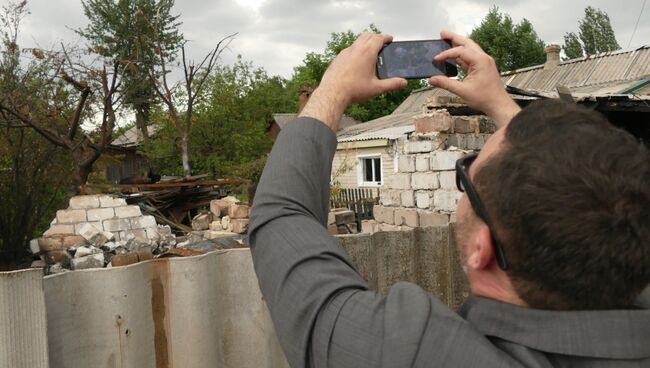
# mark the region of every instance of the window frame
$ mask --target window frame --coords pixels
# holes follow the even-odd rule
[[[383,159],[382,154],[376,153],[378,154],[369,154],[359,155],[356,157],[357,163],[357,183],[359,187],[368,187],[377,188],[383,186],[384,182],[383,163]],[[379,159],[379,181],[365,181],[365,172],[366,164],[367,160],[373,160],[375,159]],[[376,175],[374,161],[372,161],[373,175],[373,179]]]

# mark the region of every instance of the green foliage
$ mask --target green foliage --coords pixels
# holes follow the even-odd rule
[[[292,91],[294,100],[298,100],[297,92],[300,87],[306,85],[315,85],[319,84],[322,77],[329,65],[340,52],[351,45],[359,35],[350,30],[343,32],[333,32],[326,44],[325,50],[321,53],[311,52],[307,54],[303,60],[302,64],[294,68],[294,74],[287,87]],[[410,81],[407,87],[403,89],[378,96],[362,103],[350,105],[345,113],[349,116],[360,121],[366,121],[378,118],[389,114],[408,97],[412,90],[422,87],[420,81]],[[369,31],[377,33],[381,33],[379,29],[373,24],[363,31]]]
[[[614,32],[611,26],[609,17],[605,11],[588,6],[585,10],[585,16],[579,23],[579,33],[585,53],[591,55],[604,52],[617,50],[621,48],[616,40]]]
[[[170,14],[175,0],[82,0],[82,5],[89,22],[86,28],[77,30],[78,33],[89,41],[91,49],[102,56],[119,60],[126,67],[125,84],[125,102],[136,111],[136,122],[141,130],[148,124],[150,111],[156,98],[153,84],[150,75],[154,65],[160,64],[160,57],[163,56],[172,61],[184,38],[179,32],[178,16]]]
[[[68,182],[72,167],[62,152],[30,128],[24,126],[5,111],[0,109],[0,199],[0,252],[4,255],[2,261],[11,261],[23,255],[26,249],[28,241],[44,231],[53,217],[55,210],[63,205],[65,195],[63,187]],[[18,103],[34,116],[47,121],[49,127],[55,130],[60,127],[65,127],[65,123],[47,115],[53,109],[69,110],[74,102],[61,84],[53,82],[48,73],[52,66],[46,57],[23,63],[20,62],[22,51],[17,42],[20,21],[28,12],[25,2],[4,5],[0,14],[0,101],[9,104]]]
[[[494,58],[498,68],[501,71],[507,71],[544,63],[546,58],[545,54],[544,43],[537,35],[531,23],[525,18],[518,24],[514,24],[511,18],[508,14],[500,12],[497,6],[491,8],[487,15],[482,21],[480,25],[471,32],[470,38],[476,42],[489,54]]]
[[[567,59],[572,59],[582,57],[584,56],[581,43],[577,35],[573,32],[567,32],[564,37],[564,44],[563,48],[566,55]]]
[[[285,80],[276,76],[269,76],[263,68],[254,67],[252,63],[243,61],[241,55],[233,66],[218,66],[206,82],[205,96],[195,110],[195,116],[190,134],[190,162],[196,172],[209,174],[215,178],[241,175],[241,166],[264,157],[271,147],[272,142],[265,132],[273,114],[279,111],[288,111],[295,108],[295,101],[287,89]],[[154,159],[155,166],[165,174],[177,174],[182,173],[179,150],[173,124],[163,118],[160,125],[163,129],[158,132],[150,144],[145,146],[147,155]]]
[[[604,52],[619,50],[620,47],[617,41],[607,13],[601,10],[589,6],[585,8],[585,15],[579,22],[579,36],[574,32],[569,32],[565,34],[563,48],[568,59],[578,58],[584,55],[592,55]]]

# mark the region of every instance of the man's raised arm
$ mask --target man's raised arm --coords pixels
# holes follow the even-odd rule
[[[258,186],[251,217],[249,240],[259,284],[271,313],[279,340],[291,365],[296,367],[309,366],[365,367],[382,366],[409,366],[416,360],[423,331],[431,324],[444,333],[443,325],[457,322],[459,317],[414,284],[395,285],[386,297],[367,290],[367,284],[357,272],[337,239],[326,232],[331,166],[337,143],[335,132],[339,121],[347,105],[406,85],[406,81],[400,78],[380,80],[375,75],[376,58],[383,45],[392,40],[390,36],[367,33],[360,36],[354,44],[340,53],[330,66],[298,119],[286,125],[276,141]],[[477,71],[470,68],[471,83],[483,81],[480,67]],[[471,65],[474,61],[464,55],[452,56]],[[497,74],[496,83],[489,88],[503,88]],[[488,60],[478,58],[479,63]]]

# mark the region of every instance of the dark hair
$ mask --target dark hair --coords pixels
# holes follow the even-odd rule
[[[650,282],[650,153],[627,132],[614,127],[599,113],[555,100],[548,100],[532,104],[517,115],[506,129],[504,149],[490,158],[477,170],[474,181],[486,208],[496,223],[497,231],[504,244],[506,256],[511,266],[508,273],[519,296],[533,308],[565,310],[627,308]]]

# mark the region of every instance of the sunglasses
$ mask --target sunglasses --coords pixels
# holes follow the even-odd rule
[[[476,190],[470,181],[469,172],[470,167],[477,157],[479,153],[473,153],[462,158],[456,161],[455,170],[456,168],[456,183],[458,190],[467,194],[471,205],[476,214],[488,227],[490,231],[495,250],[495,256],[498,264],[501,269],[504,270],[508,269],[508,264],[502,244],[496,235],[493,224],[484,208]]]

